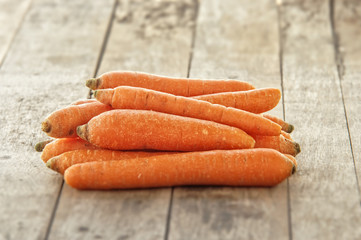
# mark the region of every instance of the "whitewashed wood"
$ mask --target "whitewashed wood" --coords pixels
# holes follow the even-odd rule
[[[298,156],[299,170],[290,180],[290,191],[292,226],[292,235],[294,240],[303,239],[361,239],[361,215],[357,185],[344,112],[340,87],[335,60],[335,55],[330,20],[329,1],[303,1],[285,1],[282,7],[281,23],[282,23],[284,98],[286,109],[286,119],[295,124],[294,138],[299,139],[303,152]]]
[[[47,138],[41,131],[40,125],[42,120],[52,111],[86,95],[87,91],[84,86],[84,80],[94,68],[101,46],[102,39],[107,25],[107,17],[110,13],[112,1],[60,1],[38,0],[33,2],[25,18],[21,28],[15,38],[0,71],[0,89],[1,101],[0,110],[1,114],[0,151],[0,239],[44,239],[59,191],[62,181],[62,177],[48,169],[40,158],[40,153],[35,152],[33,148],[36,143]]]
[[[29,7],[31,0],[16,0],[18,1],[10,0],[0,0],[0,58],[0,66],[10,46],[12,41],[18,30]]]
[[[361,131],[361,96],[360,92],[361,86],[361,43],[360,39],[361,33],[361,2],[356,0],[349,0],[345,1],[335,1],[334,12],[335,31],[337,35],[338,55],[338,61],[345,105],[352,144],[355,164],[357,172],[359,188],[361,192]]]
[[[224,1],[210,0],[201,2],[199,12],[193,58],[189,77],[212,78],[231,78],[249,81],[258,87],[280,87],[279,47],[277,7],[273,1],[250,1],[228,0]],[[169,234],[169,239],[288,239],[287,190],[287,182],[284,182],[273,188],[213,188],[189,187],[175,188]],[[282,104],[272,113],[282,118]]]
[[[188,63],[192,39],[192,28],[195,15],[195,1],[120,1],[116,13],[106,50],[98,73],[114,70],[134,70],[183,77],[187,76]],[[90,192],[74,190],[65,185],[49,239],[163,239],[166,231],[166,225],[171,188],[142,190]]]

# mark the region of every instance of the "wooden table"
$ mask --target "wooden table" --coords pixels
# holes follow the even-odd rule
[[[0,239],[173,239],[328,239],[361,239],[360,177],[361,169],[361,2],[357,0],[339,1],[329,0],[308,1],[226,0],[170,0],[154,1],[74,0],[70,1],[40,0],[0,0],[0,68],[1,122],[0,141]],[[299,163],[298,172],[275,188],[179,187],[148,190],[114,191],[78,191],[64,184],[61,176],[46,168],[38,153],[33,150],[36,143],[47,138],[40,128],[41,121],[51,112],[88,95],[88,89],[83,85],[86,79],[107,71],[120,69],[142,71],[173,76],[205,78],[229,78],[249,81],[257,87],[276,87],[282,90],[282,101],[272,113],[295,125],[294,139],[301,144],[302,152],[297,158]]]

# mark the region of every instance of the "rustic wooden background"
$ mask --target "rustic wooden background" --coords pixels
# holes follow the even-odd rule
[[[74,0],[70,1],[50,0],[0,0],[0,124],[0,239],[115,239],[119,240],[132,239],[289,239],[361,239],[360,175],[361,170],[361,0],[277,0],[178,0],[127,1],[123,0]],[[77,191],[63,184],[62,177],[47,168],[33,148],[36,143],[47,138],[41,131],[40,123],[49,113],[87,95],[89,90],[83,85],[86,79],[110,70],[122,69],[143,71],[173,76],[205,78],[234,78],[248,81],[258,87],[277,87],[283,91],[282,103],[271,112],[295,125],[294,139],[301,144],[302,152],[297,158],[299,162],[298,172],[286,181],[273,188],[187,187],[124,191]]]

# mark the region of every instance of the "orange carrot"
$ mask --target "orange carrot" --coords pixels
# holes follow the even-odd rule
[[[293,140],[290,134],[282,130],[281,133],[281,135],[287,139],[291,140],[292,142]]]
[[[199,79],[177,78],[149,74],[139,72],[116,71],[102,74],[99,78],[87,80],[86,85],[93,90],[97,89],[114,88],[120,86],[129,86],[145,88],[187,97],[222,92],[242,91],[254,89],[254,86],[246,82],[235,80],[203,80]]]
[[[218,104],[223,105],[227,107],[231,107],[255,113],[262,113],[270,110],[274,108],[278,103],[281,97],[281,93],[279,89],[273,88],[266,88],[262,89],[257,89],[245,91],[229,92],[219,93],[197,96],[193,98],[210,102],[214,104]]]
[[[56,111],[50,114],[42,123],[42,130],[52,137],[59,138],[72,137],[76,137],[76,127],[83,124],[87,123],[91,118],[101,113],[106,111],[111,110],[111,107],[103,104],[99,102],[94,102],[92,103],[76,105],[71,105],[64,108]]]
[[[194,152],[170,155],[164,155],[142,158],[135,158],[122,161],[91,162],[73,165],[65,171],[64,178],[67,184],[78,189],[97,189],[101,190],[110,189],[130,189],[143,188],[164,187],[188,185],[210,185],[233,186],[273,186],[281,182],[295,171],[295,166],[290,159],[277,151],[272,149],[248,149],[244,150],[219,150],[203,152]]]
[[[69,105],[78,105],[83,104],[96,102],[96,99],[80,99],[78,100],[73,102]]]
[[[43,150],[41,157],[41,159],[45,162],[46,162],[51,158],[61,154],[65,152],[82,149],[94,149],[98,148],[92,145],[88,142],[81,139],[77,137],[78,138],[65,138],[57,139],[47,144]]]
[[[60,174],[64,174],[64,171],[71,166],[76,164],[88,162],[99,161],[122,160],[133,158],[138,158],[154,156],[166,154],[170,155],[171,154],[175,154],[178,152],[158,152],[154,151],[150,152],[142,151],[118,151],[102,149],[81,149],[77,150],[65,152],[57,156],[53,157],[46,162],[47,167],[48,167],[60,173]]]
[[[282,130],[288,133],[290,133],[294,130],[294,126],[288,123],[281,119],[276,117],[269,114],[262,114],[262,116],[278,124],[282,127]]]
[[[293,163],[295,165],[295,169],[297,169],[298,165],[295,157],[289,154],[283,154],[290,159]]]
[[[39,142],[34,146],[36,147],[34,147],[37,152],[42,152],[46,145],[54,140],[52,139],[48,140],[47,140]]]
[[[77,128],[77,132],[80,137],[99,147],[116,150],[124,150],[147,149],[178,151],[199,151],[217,149],[235,149],[252,148],[255,140],[240,129],[208,121],[151,111],[135,110],[112,110],[103,113],[91,119],[88,123]]]
[[[209,103],[209,102],[170,94],[152,90],[141,88],[123,86],[111,89],[96,90],[94,94],[96,99],[117,109],[127,109],[150,110],[177,115],[212,121],[223,124],[239,128],[248,133],[248,134],[261,135],[280,135],[281,127],[273,122],[257,114],[233,108],[228,108],[222,105],[214,104]]]
[[[282,153],[287,154],[291,154],[289,155],[296,156],[301,151],[300,149],[300,145],[297,143],[286,138],[282,135],[276,136],[265,136],[253,135],[252,137],[254,138],[256,142],[255,144],[255,148],[271,148],[277,150]]]

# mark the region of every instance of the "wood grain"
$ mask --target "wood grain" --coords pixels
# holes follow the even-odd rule
[[[193,32],[192,28],[195,15],[195,1],[120,1],[117,7],[115,16],[108,43],[98,73],[115,70],[133,70],[175,76],[186,77]],[[65,185],[49,239],[163,239],[164,237],[171,192],[170,188],[144,190],[90,192],[74,190]]]
[[[360,131],[361,127],[361,96],[360,92],[361,86],[361,41],[356,40],[361,36],[361,2],[354,0],[349,0],[345,1],[334,1],[334,22],[337,52],[337,61],[341,83],[343,91],[343,97],[345,106],[352,145],[355,164],[358,178],[359,192],[361,192],[361,135]]]
[[[299,164],[299,171],[290,180],[290,190],[292,225],[292,239],[361,239],[361,214],[353,161],[349,142],[340,86],[337,73],[330,18],[329,1],[310,1],[285,1],[281,12],[283,64],[284,98],[286,110],[286,120],[294,123],[297,127],[294,133],[295,138],[299,139],[303,152],[298,156]]]
[[[107,21],[102,17],[110,14],[111,3],[104,1],[56,1],[40,0],[34,2],[25,18],[21,28],[15,38],[0,71],[0,93],[2,98],[0,122],[1,122],[0,141],[0,239],[44,239],[47,230],[62,181],[62,177],[47,169],[40,158],[40,154],[34,151],[34,146],[38,141],[48,139],[41,131],[40,123],[50,112],[86,95],[87,91],[84,88],[84,79],[94,66],[101,46],[102,35],[106,27]]]
[[[1,25],[0,32],[0,67],[4,59],[13,39],[17,32],[30,5],[31,0],[21,0],[17,1],[9,0],[0,0],[0,27]]]
[[[278,26],[277,7],[273,1],[219,1],[214,0],[201,2],[196,29],[197,29],[192,62],[190,72],[190,77],[210,78],[230,78],[248,81],[258,87],[281,87],[280,82]],[[191,187],[175,188],[170,221],[169,239],[288,239],[287,190],[287,184],[284,182],[275,188],[211,188]],[[282,103],[276,110],[272,113],[282,118]]]

